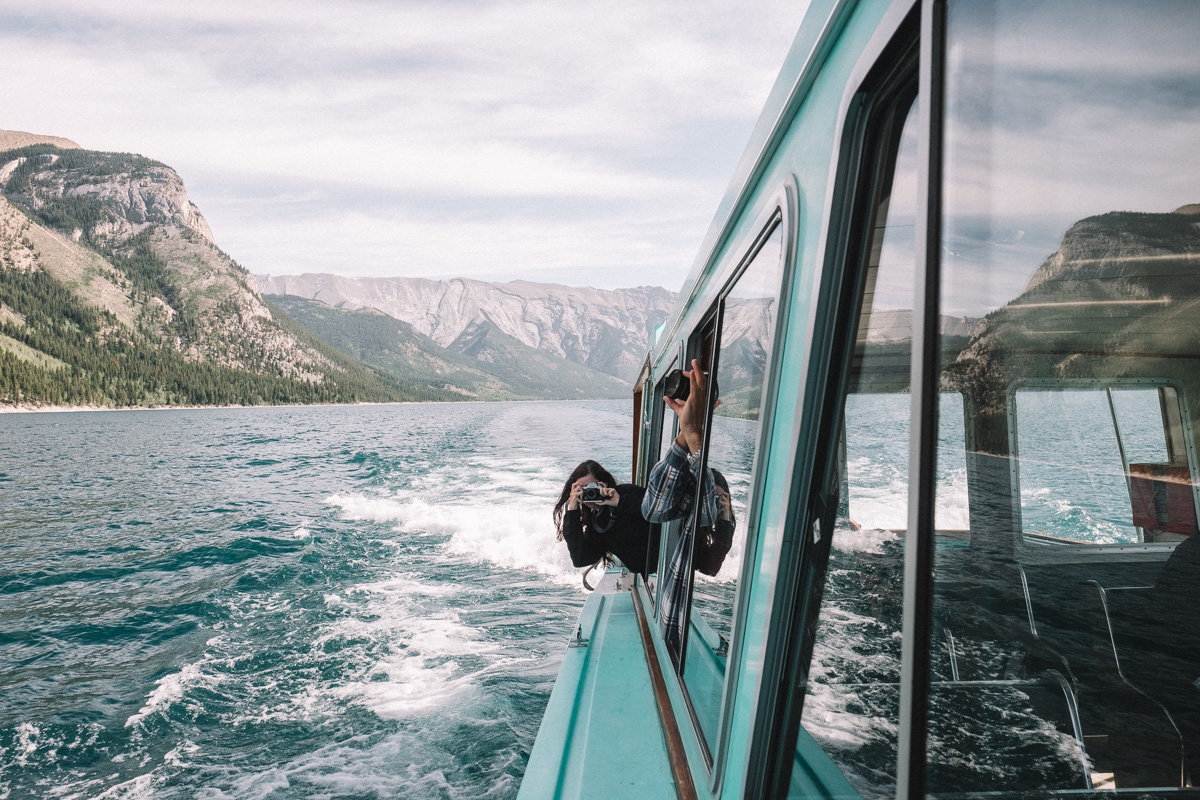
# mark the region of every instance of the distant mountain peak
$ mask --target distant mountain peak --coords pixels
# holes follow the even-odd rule
[[[434,280],[408,277],[356,278],[326,274],[255,276],[263,295],[290,296],[317,301],[348,310],[374,308],[410,326],[442,347],[453,348],[465,333],[477,334],[483,322],[526,347],[626,381],[633,380],[644,358],[652,331],[670,313],[676,294],[660,287],[647,286],[610,290],[520,280],[500,283],[469,279]]]

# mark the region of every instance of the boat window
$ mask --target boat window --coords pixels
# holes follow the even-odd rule
[[[1177,392],[1172,388],[1019,388],[1014,401],[1018,454],[1021,522],[1024,539],[1033,544],[1111,544],[1178,540],[1189,530],[1173,531],[1194,516],[1191,497],[1185,497],[1187,509],[1167,502],[1170,474],[1180,474],[1186,487],[1187,461],[1172,462],[1168,455],[1164,407],[1178,409]]]
[[[843,491],[837,517],[853,529],[884,530],[900,533],[908,526],[909,408],[912,399],[908,393],[864,391],[860,383],[846,398],[841,461]],[[939,464],[942,482],[958,487],[956,492],[946,494],[936,509],[936,524],[939,537],[965,539],[968,531],[966,488],[966,455],[964,439],[964,413],[962,395],[957,392],[942,392],[939,397]]]
[[[783,239],[782,226],[776,225],[721,303],[720,339],[713,387],[718,393],[712,415],[707,451],[707,466],[713,473],[718,495],[718,520],[711,526],[699,529],[693,557],[694,587],[684,681],[696,720],[710,750],[715,748],[729,647],[732,637],[734,605],[751,516],[751,496],[760,428],[762,395],[772,355],[782,275]]]
[[[655,388],[654,396],[650,400],[650,409],[659,431],[658,450],[648,462],[652,465],[664,457],[670,448],[677,434],[677,419],[674,413],[667,408],[663,399],[665,392],[666,375],[679,366],[674,361]],[[663,538],[673,544],[678,531],[679,520],[651,525],[651,533],[648,543],[648,549],[654,554],[648,559],[647,563],[662,564],[665,557],[661,552]],[[646,578],[647,592],[652,604],[657,604],[658,573],[656,569]]]
[[[858,286],[855,333],[845,396],[839,398],[836,428],[842,429],[839,452],[824,483],[834,487],[836,508],[827,554],[828,560],[803,703],[789,798],[812,797],[815,747],[862,797],[887,797],[894,791],[898,716],[903,555],[908,479],[914,258],[913,243],[917,183],[917,107],[911,87],[885,109],[877,127],[869,199],[864,214],[864,264],[853,264]],[[828,515],[813,526],[812,539],[820,545]],[[953,408],[960,401],[951,393],[943,400]],[[819,784],[830,786],[830,777],[820,776]]]
[[[696,535],[695,521],[700,512],[703,482],[695,482],[689,514],[691,519],[679,519],[663,525],[661,557],[660,561],[657,604],[660,630],[676,671],[682,671],[690,630],[688,623],[693,581],[695,547],[688,549],[683,543],[684,534],[690,529],[694,534],[690,539],[694,546],[700,538]],[[714,361],[717,332],[716,308],[714,307],[691,336],[685,354],[685,362],[689,370],[693,360],[697,361],[701,370],[710,375]],[[702,448],[707,445],[706,429],[700,432]],[[664,441],[664,453],[673,445]],[[709,379],[708,386],[710,391],[713,383]]]
[[[1200,5],[1190,2],[948,0],[946,14],[940,240],[940,312],[968,333],[959,343],[942,336],[936,381],[962,394],[966,421],[969,546],[934,548],[930,696],[915,701],[927,711],[924,780],[929,795],[1012,797],[1107,788],[1162,796],[1200,781],[1200,694],[1193,683],[1200,677],[1200,537],[1196,536],[1196,404],[1200,394],[1200,135],[1200,61],[1195,57]],[[937,502],[964,495],[960,486],[938,482]]]

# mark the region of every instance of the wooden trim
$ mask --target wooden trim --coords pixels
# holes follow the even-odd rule
[[[676,789],[678,800],[699,800],[692,778],[679,728],[671,705],[664,678],[638,588],[636,583],[632,590],[633,602],[644,647],[652,685]]]

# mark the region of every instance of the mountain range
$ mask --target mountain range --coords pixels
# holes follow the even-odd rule
[[[502,284],[462,279],[440,281],[409,277],[355,278],[324,274],[256,276],[260,292],[269,297],[293,297],[311,300],[348,311],[373,309],[407,324],[415,333],[429,338],[433,343],[460,353],[472,348],[481,360],[482,342],[497,332],[533,350],[631,383],[643,362],[653,329],[666,318],[675,300],[675,294],[659,287],[606,290],[517,281]]]
[[[254,277],[218,247],[207,222],[188,196],[182,178],[167,165],[139,155],[86,150],[68,139],[0,130],[0,405],[181,405],[469,399],[626,397],[654,328],[667,314],[675,295],[656,286],[608,291],[523,282],[435,281],[411,278],[354,279],[325,275]]]

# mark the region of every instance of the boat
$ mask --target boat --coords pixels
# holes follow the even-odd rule
[[[1188,794],[1200,780],[1200,553],[1200,451],[1200,59],[1195,58],[1200,3],[1087,0],[813,0],[669,319],[657,330],[633,393],[632,476],[643,485],[678,431],[663,398],[667,376],[695,360],[711,375],[701,469],[720,468],[728,477],[737,521],[734,546],[715,578],[692,574],[684,641],[670,648],[658,628],[663,581],[614,567],[599,581],[567,638],[565,655],[519,790],[518,798],[818,798],[1019,797]],[[657,525],[649,546],[666,565],[684,525]]]

